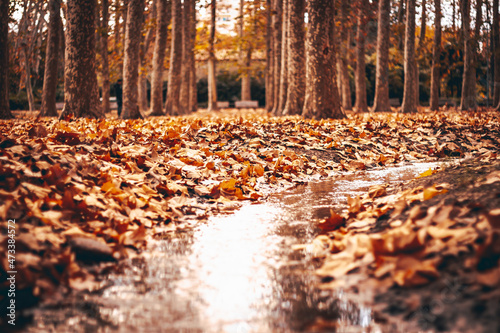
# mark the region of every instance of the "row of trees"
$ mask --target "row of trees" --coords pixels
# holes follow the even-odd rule
[[[109,111],[110,78],[123,77],[123,118],[138,118],[148,111],[145,70],[147,62],[151,62],[151,115],[178,115],[196,110],[197,105],[195,49],[205,41],[208,66],[208,106],[211,111],[217,109],[216,56],[216,23],[216,0],[206,5],[210,13],[206,40],[201,43],[203,30],[196,31],[196,0],[95,0],[91,1],[59,0],[17,0],[21,3],[22,13],[14,45],[24,63],[24,78],[30,109],[34,109],[31,77],[40,65],[39,57],[33,57],[34,50],[42,45],[42,30],[45,18],[49,17],[47,27],[41,115],[56,116],[55,98],[58,78],[63,70],[65,105],[62,116],[70,113],[79,116],[101,117]],[[389,69],[394,61],[393,48],[400,49],[404,60],[403,112],[416,112],[419,101],[419,63],[426,51],[426,32],[432,31],[432,57],[430,88],[430,105],[432,110],[438,109],[442,70],[443,46],[441,29],[442,13],[440,0],[434,0],[434,26],[426,29],[428,3],[422,0],[420,32],[415,21],[416,0],[398,0],[391,5],[390,0],[368,1],[323,0],[239,0],[238,35],[231,42],[237,46],[241,79],[241,100],[250,100],[250,78],[252,74],[252,54],[265,49],[266,109],[278,115],[299,114],[309,117],[344,117],[344,110],[352,110],[350,68],[354,67],[355,111],[368,112],[366,58],[373,43],[376,55],[375,90],[372,111],[389,111]],[[460,59],[463,63],[463,74],[460,109],[467,110],[476,108],[476,70],[479,66],[479,57],[485,55],[488,50],[485,38],[490,38],[494,68],[494,104],[500,103],[500,60],[498,0],[475,0],[474,30],[471,26],[471,0],[458,0],[451,0],[453,26],[463,46]],[[0,61],[5,65],[9,58],[8,23],[10,10],[2,10],[2,22],[0,26]],[[0,66],[1,118],[11,117],[8,105],[8,66]],[[483,12],[492,13],[490,35],[482,34]],[[163,102],[163,82],[165,63],[168,63],[167,100]],[[98,71],[101,77],[102,105],[99,101]],[[9,8],[9,0],[0,0],[4,9]],[[455,28],[458,15],[461,22],[461,30]],[[375,22],[376,33],[371,32]]]

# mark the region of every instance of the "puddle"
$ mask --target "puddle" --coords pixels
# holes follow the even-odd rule
[[[210,218],[208,222],[200,224],[190,231],[184,232],[169,240],[160,240],[151,251],[147,251],[142,259],[134,259],[124,273],[109,276],[107,288],[102,293],[68,298],[63,305],[35,309],[33,322],[27,332],[282,332],[318,331],[357,332],[383,332],[374,322],[370,309],[350,302],[342,292],[316,291],[317,277],[313,274],[315,267],[305,254],[291,251],[292,245],[310,242],[317,233],[314,220],[326,217],[332,207],[340,207],[345,204],[346,196],[354,196],[363,193],[371,186],[408,180],[429,169],[437,167],[437,163],[419,163],[411,165],[369,171],[343,176],[338,179],[311,183],[272,195],[266,203],[245,205],[233,214]]]

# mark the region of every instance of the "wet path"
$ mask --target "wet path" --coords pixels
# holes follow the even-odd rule
[[[215,217],[189,231],[180,233],[171,239],[158,241],[152,250],[145,253],[143,259],[134,259],[123,274],[109,275],[108,286],[101,294],[66,299],[64,304],[57,307],[36,309],[30,332],[259,332],[333,331],[336,326],[338,332],[362,332],[369,328],[372,332],[383,331],[372,321],[370,309],[349,302],[341,292],[314,291],[317,280],[313,273],[315,268],[305,253],[292,251],[292,245],[310,242],[317,233],[314,221],[328,215],[330,208],[345,204],[346,196],[359,195],[374,185],[408,180],[436,165],[431,163],[421,163],[343,176],[339,179],[311,183],[272,195],[266,203],[245,205],[233,214]]]

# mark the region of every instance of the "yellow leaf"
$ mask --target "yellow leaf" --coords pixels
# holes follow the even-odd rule
[[[431,170],[433,169],[429,168],[430,169],[422,173],[418,176],[416,177],[417,179],[425,177],[430,176],[437,172],[436,170]]]
[[[440,194],[443,194],[449,191],[447,189],[437,190],[434,184],[433,186],[425,189],[423,193],[424,202],[426,200],[428,200]]]

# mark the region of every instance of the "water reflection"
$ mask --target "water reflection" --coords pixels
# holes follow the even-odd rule
[[[306,254],[292,251],[291,245],[310,242],[317,232],[312,221],[327,216],[331,208],[345,206],[346,196],[356,196],[372,185],[409,180],[437,164],[421,163],[412,165],[341,176],[334,180],[311,183],[273,195],[265,204],[247,204],[232,215],[215,217],[188,232],[169,239],[159,241],[151,251],[147,251],[142,259],[133,261],[126,271],[109,277],[110,287],[101,295],[87,295],[83,301],[93,305],[96,310],[91,313],[70,305],[65,310],[44,308],[36,310],[34,326],[28,331],[50,330],[55,327],[57,332],[71,331],[120,332],[293,332],[300,331],[375,332],[383,330],[373,321],[370,309],[349,301],[349,297],[341,292],[321,291],[316,289],[315,264]]]

